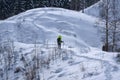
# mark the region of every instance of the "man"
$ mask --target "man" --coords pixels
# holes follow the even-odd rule
[[[62,36],[60,34],[57,39],[58,48],[61,49],[61,43],[63,43],[62,38]]]

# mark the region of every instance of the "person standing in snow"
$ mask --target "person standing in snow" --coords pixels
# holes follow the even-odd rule
[[[61,49],[61,43],[63,43],[62,38],[62,36],[60,34],[57,39],[58,48]]]
[[[107,46],[106,48],[107,45],[106,44],[102,46],[102,50],[104,51],[108,51]]]

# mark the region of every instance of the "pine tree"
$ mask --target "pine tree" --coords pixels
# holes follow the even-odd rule
[[[33,0],[34,8],[43,7],[43,3],[42,5],[43,0]]]
[[[29,9],[41,7],[58,7],[70,9],[75,10],[80,10],[82,9],[84,13],[84,8],[85,8],[93,4],[97,1],[100,1],[98,0],[0,0],[0,19],[4,19],[6,18],[14,15],[27,10]]]
[[[1,19],[3,19],[7,17],[7,15],[8,13],[9,15],[7,2],[6,0],[1,0],[0,3],[0,13],[1,17],[0,15]]]
[[[25,10],[31,9],[34,8],[33,0],[25,0]]]
[[[14,13],[17,14],[21,12],[22,12],[21,5],[21,0],[15,0],[14,9]]]
[[[71,2],[71,9],[74,10],[80,10],[80,0],[71,0],[70,4]]]

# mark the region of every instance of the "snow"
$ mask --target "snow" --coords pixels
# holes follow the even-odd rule
[[[102,42],[101,42],[100,38],[100,34],[97,27],[95,27],[98,18],[93,17],[93,16],[78,12],[70,10],[68,10],[60,8],[36,8],[38,9],[33,9],[9,18],[7,20],[1,21],[0,22],[0,39],[1,43],[7,41],[13,41],[14,52],[14,56],[16,60],[15,67],[13,70],[9,71],[9,80],[14,80],[14,78],[18,80],[26,80],[24,75],[26,70],[24,70],[25,66],[27,63],[33,65],[33,60],[36,55],[39,59],[43,61],[44,63],[45,64],[39,66],[42,68],[37,70],[37,75],[40,75],[40,79],[43,80],[118,80],[120,75],[120,65],[119,65],[115,62],[115,58],[118,53],[109,53],[101,51]],[[56,39],[58,35],[62,35],[62,38],[65,43],[66,44],[62,44],[62,48],[61,50],[57,49]],[[23,69],[20,73],[18,73],[14,74],[14,69],[16,68],[19,67]],[[49,67],[45,65],[48,58],[50,58],[50,62]],[[25,57],[25,61],[20,59],[24,56]],[[89,8],[85,10],[88,11],[89,14]],[[0,65],[0,69],[4,67]],[[30,66],[26,67],[29,71],[29,67]]]
[[[100,8],[99,4],[100,5],[102,0],[98,2],[91,6],[87,8],[86,8],[84,12],[86,13],[84,14],[91,15],[93,17],[100,17],[99,12]]]

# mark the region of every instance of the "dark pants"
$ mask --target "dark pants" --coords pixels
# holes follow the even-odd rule
[[[61,49],[61,43],[58,43],[58,48]]]

